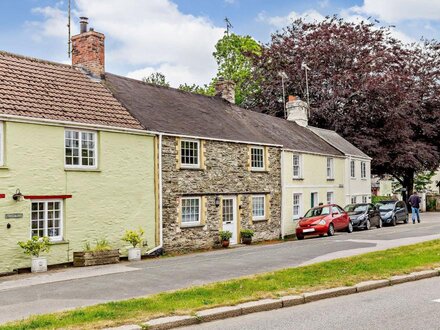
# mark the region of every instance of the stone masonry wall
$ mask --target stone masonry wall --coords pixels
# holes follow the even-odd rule
[[[281,187],[280,148],[272,147],[267,147],[268,160],[269,166],[266,172],[250,172],[249,167],[249,145],[243,144],[204,140],[201,144],[203,158],[202,169],[179,169],[178,162],[178,152],[179,138],[164,136],[162,145],[163,191],[163,227],[164,247],[165,251],[176,251],[212,248],[219,244],[218,232],[221,228],[221,207],[215,207],[215,198],[223,194],[232,193],[237,196],[239,229],[251,229],[255,231],[253,241],[258,241],[276,239],[280,237],[281,223]],[[179,222],[180,198],[189,195],[202,197],[202,212],[204,216],[204,221],[199,227],[181,227]],[[251,194],[266,193],[269,200],[269,216],[267,220],[261,221],[252,221]]]

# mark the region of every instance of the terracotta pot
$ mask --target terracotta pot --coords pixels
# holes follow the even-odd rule
[[[223,245],[221,246],[225,248],[229,247],[230,243],[230,241],[228,240],[224,240],[220,243]]]
[[[248,245],[250,245],[252,241],[252,237],[242,237],[242,243]]]

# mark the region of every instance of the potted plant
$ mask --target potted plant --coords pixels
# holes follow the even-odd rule
[[[243,244],[249,245],[251,244],[253,235],[254,235],[254,231],[249,229],[244,229],[240,231],[241,236],[241,240]]]
[[[73,263],[75,267],[91,266],[108,264],[119,263],[119,249],[112,249],[109,243],[106,239],[101,239],[96,241],[95,247],[92,248],[89,242],[85,242],[83,251],[73,253]]]
[[[48,237],[44,237],[40,238],[37,236],[33,236],[30,240],[23,242],[16,243],[22,248],[24,253],[28,255],[32,256],[31,272],[47,272],[47,261],[46,257],[40,257],[41,252],[49,252],[50,248],[50,242]]]
[[[128,260],[131,261],[137,261],[141,260],[141,249],[140,247],[143,241],[144,230],[140,227],[138,231],[131,230],[127,230],[123,236],[122,239],[124,241],[131,244],[132,246],[133,247],[128,250]]]
[[[232,232],[228,231],[221,231],[220,230],[219,235],[221,241],[222,247],[226,248],[228,247],[230,243],[230,239],[232,236]]]

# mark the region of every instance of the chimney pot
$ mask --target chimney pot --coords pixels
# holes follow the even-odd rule
[[[81,33],[86,33],[87,31],[88,22],[88,18],[86,17],[80,17],[80,33],[83,34]]]
[[[289,95],[288,98],[288,102],[292,102],[296,100],[298,98],[295,96]]]
[[[216,92],[216,96],[220,96],[224,99],[231,103],[235,104],[235,83],[231,80],[225,80],[224,77],[219,77],[215,85]]]

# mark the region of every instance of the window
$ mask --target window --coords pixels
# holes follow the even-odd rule
[[[318,196],[318,192],[312,192],[311,195],[311,206],[312,208],[317,206],[319,205],[318,198],[319,198]]]
[[[362,196],[362,203],[367,203],[368,197],[369,196]]]
[[[96,138],[96,133],[94,132],[67,130],[65,132],[65,167],[82,168],[96,168],[97,166]]]
[[[263,195],[259,195],[257,196],[253,196],[252,199],[252,212],[253,220],[265,220],[265,196]]]
[[[334,206],[332,208],[332,214],[340,214],[341,212],[341,211],[338,207]]]
[[[366,178],[366,162],[361,162],[361,178],[364,179]]]
[[[352,160],[350,162],[350,168],[351,178],[355,178],[356,177],[355,168],[355,162],[356,161]]]
[[[188,198],[182,198],[181,203],[181,223],[184,224],[198,224],[200,223],[201,205],[201,198],[199,197],[192,197]]]
[[[299,193],[294,193],[293,196],[293,220],[299,219],[301,216],[301,200],[302,195]]]
[[[52,241],[62,240],[62,201],[56,200],[51,201],[35,201],[31,203],[31,236],[43,237],[45,236],[49,237]]]
[[[0,166],[3,166],[4,164],[4,145],[3,128],[3,122],[0,121]]]
[[[333,204],[334,202],[334,192],[327,192],[327,204]]]
[[[265,166],[264,165],[264,148],[262,147],[252,147],[251,150],[251,169],[254,170],[264,170]]]
[[[296,154],[294,154],[293,157],[293,178],[301,178],[302,174],[301,167],[301,156]]]
[[[351,204],[356,204],[356,200],[357,202],[356,196],[351,196]]]
[[[180,158],[182,167],[189,167],[198,168],[200,165],[200,156],[199,158],[200,152],[200,145],[199,141],[195,140],[182,140],[180,143]]]
[[[327,179],[333,179],[334,177],[333,162],[333,158],[327,158]]]

